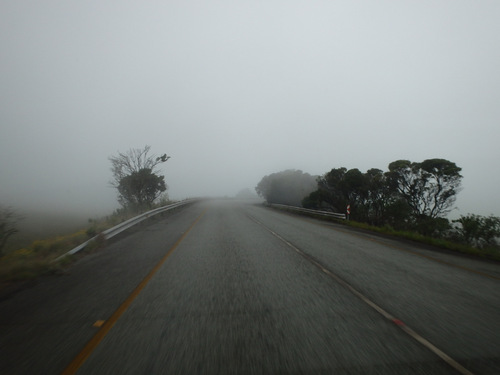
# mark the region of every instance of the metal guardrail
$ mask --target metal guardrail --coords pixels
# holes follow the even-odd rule
[[[95,240],[100,236],[103,236],[105,240],[109,239],[115,236],[129,228],[153,216],[158,214],[196,201],[196,199],[190,199],[154,209],[127,220],[113,227],[108,229],[93,237],[64,254],[54,259],[54,262],[60,260],[66,256],[74,254],[80,251],[86,247],[90,243]]]
[[[287,210],[300,212],[307,213],[311,213],[317,215],[329,217],[332,217],[345,220],[346,218],[346,214],[337,213],[325,211],[323,211],[308,209],[292,206],[277,204],[269,204],[269,206],[273,207],[282,208]]]

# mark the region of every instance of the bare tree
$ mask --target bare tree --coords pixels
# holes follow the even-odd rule
[[[0,206],[0,256],[3,256],[3,250],[7,242],[8,238],[18,232],[18,230],[16,227],[17,221],[19,217],[15,213],[10,207]]]
[[[109,157],[112,164],[113,179],[111,185],[117,188],[119,195],[118,200],[123,207],[136,209],[145,206],[150,206],[167,188],[164,180],[164,176],[158,175],[157,165],[166,162],[170,157],[165,154],[158,156],[149,154],[150,150],[150,146],[146,145],[143,149],[131,149],[125,152],[119,152],[118,155]]]
[[[144,169],[150,169],[153,174],[159,172],[154,168],[159,164],[167,161],[171,157],[164,154],[158,157],[159,156],[149,154],[151,147],[147,145],[142,149],[130,149],[125,152],[119,152],[118,155],[109,157],[112,164],[113,181],[111,182],[112,186],[117,187],[120,185],[121,180],[125,177],[130,175],[133,173],[137,173]]]

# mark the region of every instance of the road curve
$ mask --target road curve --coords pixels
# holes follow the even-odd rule
[[[103,249],[82,259],[66,275],[48,278],[0,302],[0,374],[64,373],[93,374],[324,374],[500,374],[500,267],[496,264],[435,252],[413,245],[348,230],[342,227],[275,211],[264,207],[227,200],[215,200],[195,204],[135,228],[111,242]]]

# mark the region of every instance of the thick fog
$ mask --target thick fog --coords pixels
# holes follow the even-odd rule
[[[295,168],[316,176],[338,167],[387,170],[388,163],[402,158],[417,162],[432,158],[446,158],[463,168],[463,191],[458,194],[454,215],[471,213],[500,215],[500,201],[498,197],[500,150],[500,1],[488,1],[302,1],[34,1],[1,1],[0,7],[0,203],[25,212],[30,209],[81,213],[87,216],[110,213],[118,207],[115,190],[108,185],[112,177],[108,157],[121,151],[150,145],[154,153],[172,156],[161,167],[172,199],[201,196],[233,196],[244,187],[253,189],[266,174]]]

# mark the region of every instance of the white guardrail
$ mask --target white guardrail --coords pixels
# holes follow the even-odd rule
[[[269,204],[269,206],[274,207],[285,209],[287,210],[300,212],[307,213],[311,213],[317,215],[329,217],[332,217],[340,219],[346,219],[346,214],[337,213],[325,211],[320,211],[316,210],[308,209],[292,206],[277,204]]]
[[[113,227],[108,229],[93,237],[64,254],[55,259],[54,258],[54,262],[60,260],[66,256],[74,254],[85,248],[88,244],[100,236],[103,236],[105,240],[107,240],[115,236],[129,228],[153,216],[158,214],[196,201],[196,199],[190,199],[183,201],[179,202],[169,205],[165,206],[149,211],[127,220]]]

